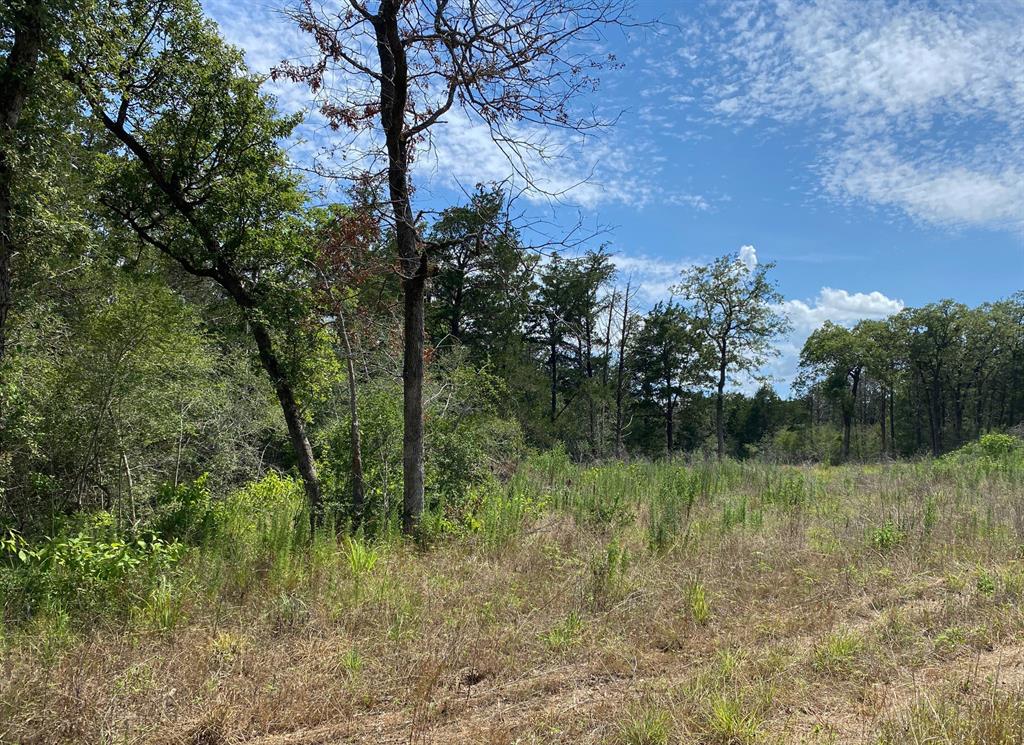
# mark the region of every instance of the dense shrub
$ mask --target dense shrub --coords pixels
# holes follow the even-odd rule
[[[157,491],[155,511],[149,524],[153,532],[167,540],[179,540],[184,542],[199,543],[212,536],[216,529],[217,518],[208,484],[208,476],[204,474],[190,483],[178,485],[165,484]]]
[[[108,512],[95,513],[81,530],[31,542],[11,529],[0,541],[0,560],[5,603],[5,616],[28,617],[39,610],[84,611],[102,608],[106,610],[127,609],[135,598],[146,592],[179,561],[184,551],[183,544],[154,535],[130,537],[117,534],[113,529],[114,519]]]

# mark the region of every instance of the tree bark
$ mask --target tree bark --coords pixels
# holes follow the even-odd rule
[[[717,459],[722,460],[725,454],[724,406],[724,389],[726,381],[727,361],[727,355],[725,345],[719,345],[720,353],[719,376],[717,386],[715,410],[717,445]]]
[[[851,380],[851,396],[849,401],[843,403],[842,415],[843,427],[842,441],[840,458],[842,462],[846,462],[849,458],[850,454],[853,418],[856,408],[861,370],[857,368],[850,372]]]
[[[596,437],[596,415],[593,394],[593,333],[592,324],[588,309],[584,323],[585,341],[585,367],[588,407],[588,438],[592,457],[597,454]]]
[[[381,119],[388,157],[388,184],[401,272],[404,299],[403,406],[404,425],[403,442],[403,531],[409,534],[417,529],[424,507],[424,437],[423,404],[424,293],[427,270],[427,257],[420,244],[412,211],[409,182],[408,138],[405,128],[409,74],[405,48],[399,32],[398,19],[401,3],[396,0],[382,0],[377,15],[372,17],[380,66]]]
[[[550,420],[553,425],[557,416],[557,395],[558,373],[557,365],[558,357],[558,345],[554,325],[557,322],[553,318],[549,320],[549,337],[550,357],[549,361],[550,377]]]
[[[409,534],[417,529],[424,507],[424,448],[423,386],[424,366],[423,362],[424,342],[424,288],[426,276],[426,256],[421,259],[422,267],[410,277],[403,280],[404,304],[403,402],[404,429],[403,438],[403,512],[402,517],[403,531]]]
[[[667,400],[665,413],[666,417],[665,425],[666,427],[666,448],[667,456],[671,458],[674,451],[674,399],[672,394],[670,393]]]
[[[32,0],[26,3],[22,11],[14,14],[12,23],[13,41],[0,76],[0,364],[4,360],[7,344],[7,321],[13,298],[10,268],[14,247],[12,224],[12,189],[14,176],[11,160],[11,152],[15,145],[15,135],[36,69],[43,38],[43,15],[46,8],[41,0]]]
[[[625,354],[627,345],[630,290],[630,284],[627,282],[624,298],[623,316],[618,347],[618,356],[616,368],[616,409],[615,432],[615,454],[617,459],[622,456],[623,442],[623,410],[624,388]]]
[[[358,412],[356,379],[352,347],[345,322],[344,316],[340,311],[338,315],[342,339],[345,349],[349,399],[351,466],[352,492],[351,492],[353,521],[354,527],[362,525],[365,503],[365,489],[361,453],[361,433]]]
[[[879,420],[880,424],[880,454],[883,458],[888,454],[886,420],[887,398],[887,392],[885,386],[880,386],[880,416]]]
[[[313,451],[306,431],[304,417],[281,365],[273,345],[270,331],[261,321],[250,317],[248,323],[256,344],[261,363],[270,378],[283,413],[309,505],[311,530],[321,525],[323,515],[322,496]]]
[[[889,432],[890,452],[894,454],[896,450],[895,408],[895,385],[890,387],[889,394]]]

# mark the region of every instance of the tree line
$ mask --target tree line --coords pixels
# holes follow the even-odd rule
[[[509,471],[524,448],[563,446],[576,458],[651,456],[701,450],[718,457],[772,453],[780,457],[850,457],[858,426],[878,429],[882,454],[940,453],[982,430],[1015,425],[1022,413],[1021,297],[971,310],[948,302],[849,329],[826,325],[803,350],[806,390],[800,400],[782,401],[767,388],[745,397],[731,385],[758,373],[789,326],[767,265],[747,266],[734,253],[684,272],[670,297],[643,311],[631,278],[618,275],[607,246],[585,251],[539,250],[524,240],[504,185],[480,184],[463,202],[437,212],[416,209],[412,167],[417,149],[455,107],[473,113],[529,179],[515,123],[585,129],[600,123],[574,115],[573,99],[592,85],[604,61],[587,51],[590,35],[628,20],[628,5],[610,0],[544,0],[487,11],[474,3],[354,1],[333,16],[305,1],[285,9],[319,52],[299,63],[283,62],[273,75],[305,85],[328,126],[325,137],[347,157],[323,177],[348,184],[344,203],[323,204],[286,155],[300,117],[282,115],[263,85],[193,0],[99,0],[82,3],[16,0],[1,11],[0,128],[0,477],[4,523],[42,529],[73,510],[101,508],[131,525],[162,496],[205,474],[213,486],[230,488],[271,467],[295,471],[302,480],[312,524],[379,525],[396,519],[410,533],[427,517],[457,521],[480,484]],[[841,422],[840,453],[828,454],[828,422]]]

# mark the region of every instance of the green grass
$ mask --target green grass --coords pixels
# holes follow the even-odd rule
[[[9,539],[0,566],[4,611],[0,648],[6,676],[0,683],[0,736],[18,743],[50,731],[49,742],[190,740],[200,730],[223,741],[352,725],[356,740],[409,739],[400,723],[414,720],[438,741],[675,743],[847,742],[1019,742],[1021,692],[1012,686],[986,687],[1024,639],[1023,522],[1024,468],[1012,453],[993,467],[990,456],[869,466],[779,466],[758,462],[661,462],[583,466],[556,452],[535,456],[505,483],[492,482],[475,494],[475,511],[454,531],[435,535],[429,544],[408,542],[389,530],[348,538],[326,528],[311,537],[298,483],[276,475],[219,499],[192,498],[167,519],[180,536],[138,546],[111,534],[97,515],[52,544]],[[16,552],[44,550],[61,561],[24,561]]]

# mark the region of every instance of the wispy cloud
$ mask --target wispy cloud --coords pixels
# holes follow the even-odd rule
[[[1024,130],[1024,4],[1017,1],[910,3],[881,0],[780,0],[770,3],[742,0],[731,4],[723,18],[713,23],[709,39],[716,67],[708,72],[703,101],[721,120],[749,124],[771,121],[816,129],[823,153],[819,166],[824,194],[843,201],[858,200],[903,211],[915,219],[947,225],[1024,226],[1024,155],[1018,143]]]
[[[695,265],[696,261],[687,259],[669,260],[642,255],[633,255],[621,253],[613,256],[612,261],[619,273],[618,284],[624,287],[627,281],[636,292],[641,308],[648,307],[659,301],[668,299],[672,293],[672,287],[679,284],[683,270]]]
[[[431,130],[430,137],[415,163],[415,176],[422,194],[438,188],[456,191],[479,182],[508,181],[512,189],[531,201],[564,203],[590,210],[614,203],[640,209],[655,204],[668,204],[696,211],[709,210],[712,202],[701,194],[681,193],[665,187],[660,176],[665,164],[642,139],[614,128],[594,130],[587,135],[531,125],[508,126],[506,134],[523,146],[516,148],[496,144],[486,124],[465,111],[454,109]],[[256,3],[234,3],[223,0],[205,0],[204,7],[219,24],[227,40],[244,50],[247,64],[258,73],[267,73],[284,59],[303,60],[313,53],[311,42],[275,6]],[[268,90],[276,96],[283,111],[305,112],[307,119],[297,133],[303,141],[292,149],[293,159],[306,166],[318,157],[318,145],[330,144],[324,136],[325,124],[307,88],[284,81],[267,82]],[[369,135],[337,148],[331,158],[366,152],[376,139]],[[329,169],[330,161],[320,161]]]

